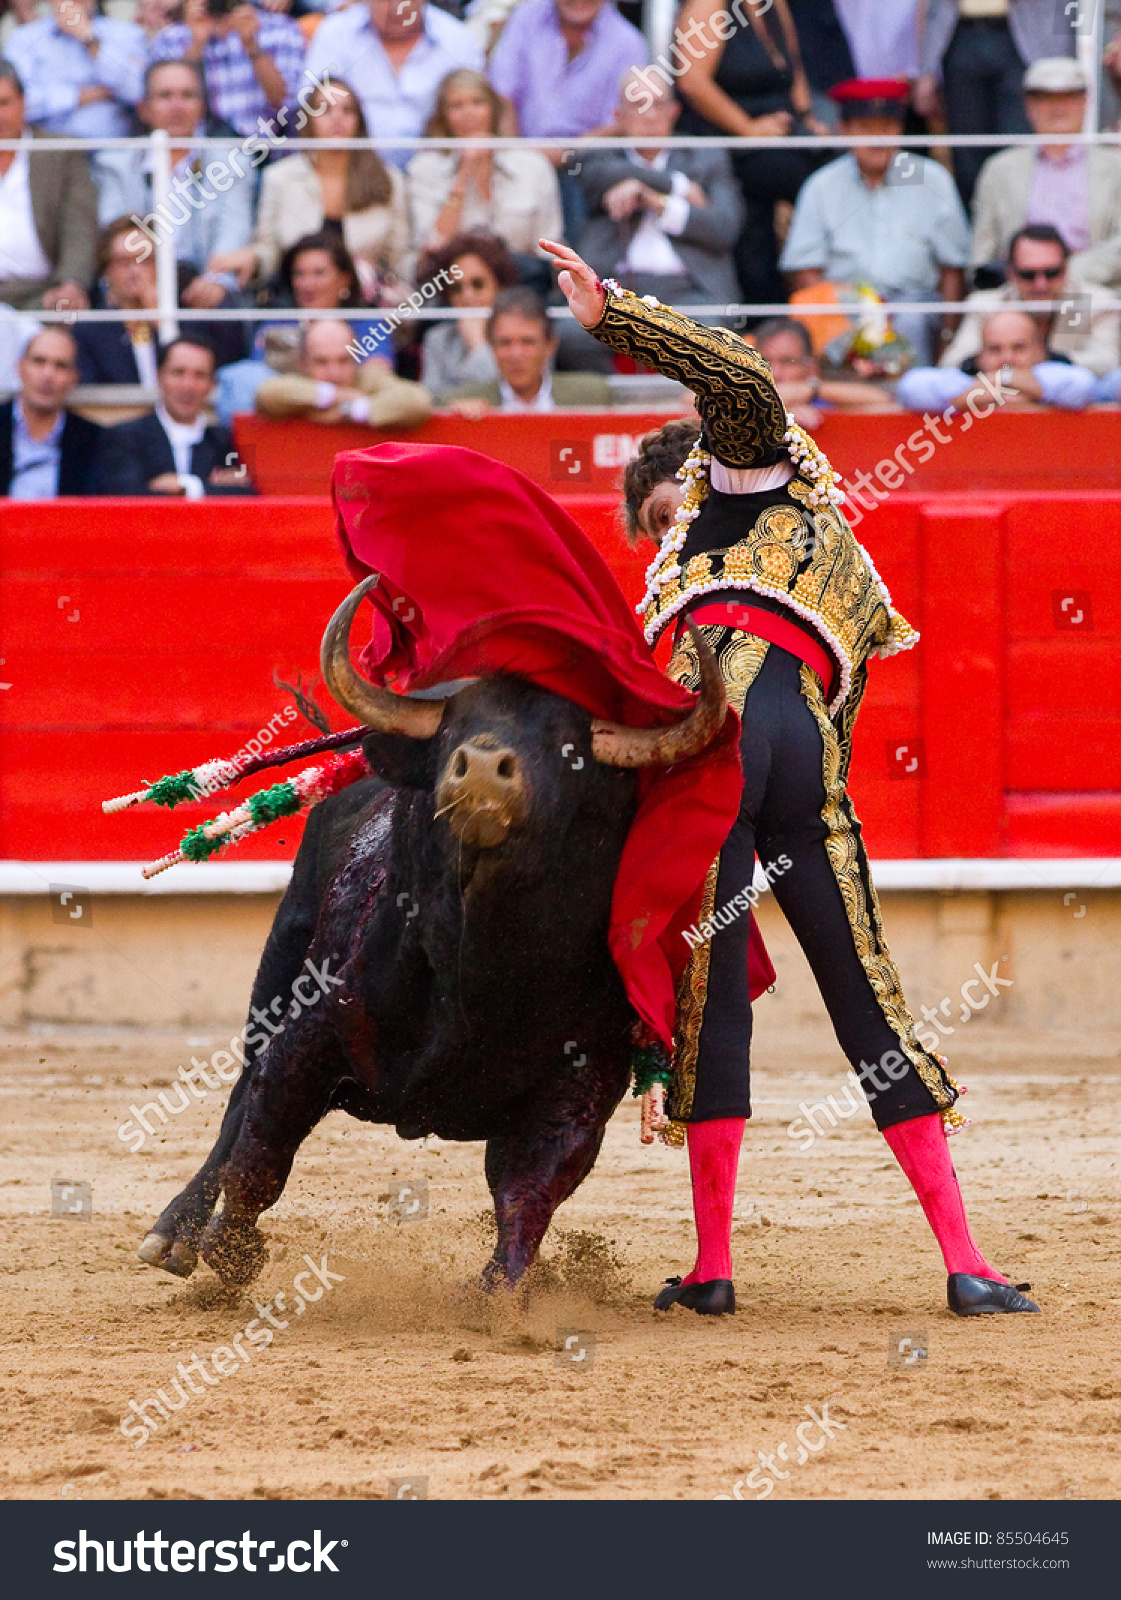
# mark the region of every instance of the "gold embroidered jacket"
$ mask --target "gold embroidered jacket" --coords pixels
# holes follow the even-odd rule
[[[673,619],[708,592],[745,589],[775,598],[814,627],[838,663],[840,678],[828,711],[835,719],[854,689],[861,690],[868,655],[888,656],[913,646],[919,636],[894,608],[888,591],[839,509],[831,505],[814,510],[808,502],[814,484],[797,473],[739,538],[721,548],[705,548],[706,514],[714,509],[710,492],[680,554],[666,552],[658,571],[681,565],[680,575],[661,580],[644,612],[647,638],[652,642]],[[694,392],[711,455],[730,469],[774,466],[786,457],[787,414],[764,357],[732,331],[704,326],[668,308],[607,287],[604,314],[592,331],[603,343],[686,385]]]

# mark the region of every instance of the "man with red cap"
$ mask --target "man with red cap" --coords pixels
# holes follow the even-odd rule
[[[687,1131],[698,1242],[697,1263],[684,1279],[671,1279],[654,1304],[660,1310],[679,1304],[706,1315],[734,1311],[730,1240],[739,1152],[750,1107],[749,1061],[752,1018],[744,975],[746,932],[740,910],[758,853],[780,906],[810,963],[841,1045],[868,1096],[874,1119],[920,1200],[946,1262],[948,1305],[959,1315],[1039,1310],[989,1264],[971,1237],[945,1134],[965,1121],[955,1107],[960,1091],[943,1060],[920,1043],[888,948],[861,833],[846,790],[852,734],[871,658],[911,648],[917,640],[842,515],[836,477],[812,439],[789,420],[765,360],[738,335],[700,323],[599,279],[570,247],[541,241],[563,267],[558,282],[576,319],[609,347],[682,382],[694,392],[704,428],[674,484],[665,479],[650,490],[639,512],[645,531],[662,538],[639,609],[651,644],[669,628],[677,640],[669,675],[692,687],[700,676],[696,645],[681,627],[688,616],[716,655],[742,725],[743,792],[739,815],[706,879],[687,966],[678,986],[670,1130]]]
[[[937,162],[892,144],[857,145],[813,174],[800,189],[780,265],[795,291],[822,282],[871,286],[884,300],[916,301],[961,300],[970,250],[970,227],[952,178]],[[856,79],[839,84],[829,92],[840,108],[840,132],[848,137],[901,138],[910,90],[906,80]],[[934,317],[904,314],[894,319],[897,332],[915,348],[924,363],[936,358]]]

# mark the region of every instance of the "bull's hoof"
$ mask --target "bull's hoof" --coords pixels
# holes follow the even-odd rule
[[[264,1237],[253,1223],[240,1222],[221,1216],[213,1221],[204,1233],[200,1247],[203,1259],[228,1287],[241,1289],[246,1286],[259,1275],[267,1259],[267,1247]]]
[[[197,1252],[190,1246],[181,1241],[170,1239],[153,1231],[147,1235],[138,1250],[138,1256],[145,1264],[165,1270],[181,1278],[187,1278],[194,1272],[198,1259]]]
[[[518,1280],[510,1277],[504,1264],[491,1260],[484,1268],[477,1282],[478,1286],[488,1295],[492,1294],[497,1290],[514,1291],[518,1286]]]

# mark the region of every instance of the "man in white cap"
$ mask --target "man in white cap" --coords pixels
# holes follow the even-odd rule
[[[1071,143],[1068,137],[1083,131],[1088,84],[1083,66],[1073,58],[1055,56],[1037,60],[1026,70],[1023,87],[1029,123],[1035,133],[1055,138],[1055,143],[1037,147],[1013,147],[995,154],[983,166],[974,197],[973,266],[1006,260],[1012,236],[1028,224],[1049,224],[1059,232],[1073,256],[1072,267],[1078,277],[1098,283],[1121,284],[1121,151],[1115,148]]]

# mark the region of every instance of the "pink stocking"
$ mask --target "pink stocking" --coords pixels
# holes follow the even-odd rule
[[[916,1194],[941,1250],[948,1274],[967,1273],[1004,1283],[1009,1280],[989,1265],[971,1237],[959,1184],[952,1162],[940,1113],[935,1113],[894,1125],[883,1130],[885,1138]]]
[[[732,1269],[730,1241],[739,1154],[746,1123],[745,1118],[723,1118],[687,1124],[687,1135],[698,1251],[695,1267],[682,1281],[687,1284],[722,1279],[731,1280]]]

